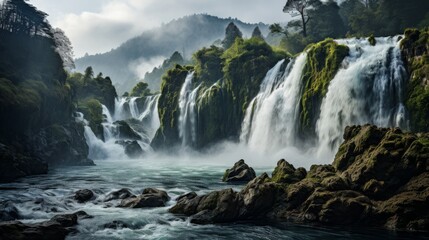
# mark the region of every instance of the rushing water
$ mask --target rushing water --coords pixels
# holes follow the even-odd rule
[[[320,108],[320,115],[314,127],[316,132],[315,146],[305,150],[301,142],[297,142],[299,123],[299,111],[303,88],[302,76],[306,61],[306,53],[302,54],[290,62],[285,71],[282,70],[283,61],[279,62],[275,67],[268,72],[261,85],[259,94],[252,100],[246,112],[242,127],[240,140],[250,148],[270,153],[278,151],[284,148],[296,146],[305,151],[310,151],[320,159],[331,160],[342,141],[342,137],[345,127],[350,125],[373,124],[382,127],[400,127],[404,129],[409,129],[404,99],[407,75],[401,55],[399,37],[389,37],[385,38],[377,38],[377,45],[372,47],[366,39],[353,39],[337,40],[338,43],[350,47],[349,55],[344,60],[340,69],[331,81]]]
[[[338,40],[339,43],[349,46],[350,51],[349,56],[344,60],[343,65],[331,82],[326,96],[321,107],[321,114],[317,124],[317,132],[319,140],[319,154],[328,151],[336,150],[342,140],[342,135],[345,127],[349,125],[357,125],[370,123],[382,127],[400,127],[407,130],[406,113],[403,101],[405,92],[406,73],[400,52],[398,37],[389,37],[387,38],[377,38],[377,45],[372,47],[366,39],[358,39]]]
[[[156,160],[144,159],[133,161],[126,160],[118,161],[98,161],[94,167],[77,167],[54,169],[47,175],[28,177],[11,184],[0,184],[0,201],[11,200],[16,206],[25,219],[24,222],[34,222],[46,220],[57,214],[74,212],[82,209],[95,218],[80,220],[76,232],[69,235],[67,239],[221,239],[393,239],[398,239],[399,235],[406,239],[411,236],[384,231],[377,231],[365,229],[335,229],[289,224],[272,224],[264,221],[202,226],[190,224],[189,219],[168,213],[168,209],[175,203],[174,199],[179,195],[192,191],[202,194],[215,190],[231,187],[238,191],[243,187],[239,185],[228,185],[220,181],[224,170],[234,163],[232,162],[216,165],[210,164],[202,159],[187,159],[183,157],[165,158],[158,156]],[[172,199],[167,207],[148,209],[131,209],[117,208],[102,201],[109,192],[123,188],[129,188],[135,194],[141,193],[143,188],[152,187],[166,190]],[[95,192],[97,199],[85,204],[79,204],[72,199],[73,193],[78,190],[86,188]],[[125,229],[105,229],[103,225],[115,221],[122,221],[128,225]],[[259,174],[264,171],[273,171],[271,167],[259,167],[255,170]]]
[[[196,123],[197,119],[196,108],[196,103],[199,87],[193,88],[193,84],[194,72],[188,74],[182,87],[180,92],[179,101],[179,109],[180,113],[179,120],[179,135],[182,141],[182,146],[191,146],[195,144],[196,140]]]
[[[247,141],[249,147],[253,149],[260,149],[261,151],[278,150],[287,146],[293,146],[296,134],[295,131],[297,125],[298,109],[302,88],[302,72],[306,62],[306,53],[299,55],[296,60],[291,62],[287,68],[283,77],[281,70],[284,61],[280,61],[267,75],[263,81],[259,93],[249,105],[243,122],[241,140]]]

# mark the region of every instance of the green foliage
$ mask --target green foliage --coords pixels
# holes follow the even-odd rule
[[[370,45],[375,46],[377,44],[377,40],[375,39],[374,35],[371,35],[368,39],[368,40],[370,44]]]
[[[148,84],[144,82],[139,82],[132,90],[130,94],[128,95],[131,97],[144,97],[150,95],[150,89],[148,89]]]
[[[220,48],[215,46],[211,46],[210,48],[204,48],[196,52],[193,57],[195,64],[195,70],[196,78],[200,80],[196,82],[204,81],[210,85],[214,83],[223,77],[222,69],[223,67],[223,61],[221,57],[224,51]]]
[[[84,102],[90,99],[97,99],[100,103],[106,105],[113,112],[115,102],[115,98],[118,96],[110,78],[108,77],[103,77],[101,73],[96,76],[98,77],[94,78],[93,77],[94,74],[91,67],[88,67],[84,75],[80,73],[74,73],[69,75],[67,79],[67,83],[71,88],[75,98],[79,102]]]
[[[179,109],[178,102],[181,88],[189,72],[193,70],[193,67],[187,66],[176,65],[175,67],[167,71],[167,73],[163,76],[162,80],[161,89],[161,95],[158,102],[158,111],[161,125],[156,134],[152,142],[152,147],[157,148],[161,148],[170,147],[178,143],[179,139],[178,127]]]
[[[406,58],[408,64],[408,68],[411,76],[408,84],[408,88],[406,100],[406,106],[410,113],[411,125],[413,131],[429,131],[429,81],[428,83],[429,75],[429,30],[427,29],[422,30],[412,29],[407,29],[405,32],[405,37],[401,43],[401,47],[403,54]]]
[[[96,99],[85,99],[85,100],[78,102],[78,111],[83,113],[85,117],[89,122],[89,126],[90,126],[92,130],[97,136],[102,138],[103,134],[103,130],[102,125],[101,125],[103,121],[102,106],[100,102]]]
[[[308,134],[312,134],[314,131],[315,121],[317,120],[320,113],[320,107],[323,97],[326,95],[330,82],[334,77],[340,67],[342,62],[349,52],[349,50],[347,46],[340,45],[331,39],[328,39],[319,43],[309,46],[307,52],[307,62],[303,71],[303,76],[304,88],[300,106],[301,132]]]

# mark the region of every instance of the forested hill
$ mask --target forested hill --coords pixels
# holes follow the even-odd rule
[[[143,32],[140,36],[131,39],[112,51],[102,54],[87,56],[76,60],[76,70],[82,72],[88,66],[92,66],[95,72],[102,72],[112,78],[119,93],[129,91],[136,83],[136,79],[144,77],[144,72],[139,77],[136,71],[139,64],[146,64],[156,58],[168,58],[176,51],[183,53],[185,58],[189,58],[194,52],[201,48],[212,44],[219,39],[223,39],[226,27],[231,21],[235,23],[246,36],[250,36],[255,27],[258,26],[264,34],[268,34],[268,25],[262,24],[251,24],[245,23],[237,19],[223,18],[202,14],[187,16],[170,22],[158,28]]]

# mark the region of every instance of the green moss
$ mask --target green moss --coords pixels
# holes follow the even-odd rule
[[[410,73],[410,79],[408,84],[406,100],[406,106],[410,113],[411,127],[413,131],[429,131],[429,54],[428,50],[429,42],[429,30],[406,29],[405,36],[401,43],[401,48],[404,56],[407,61],[408,69]]]
[[[139,82],[132,90],[129,96],[134,97],[144,97],[150,95],[150,89],[148,88],[148,84],[144,82]]]
[[[221,57],[223,53],[223,49],[219,48],[215,46],[211,46],[210,48],[204,48],[196,52],[193,57],[195,64],[195,78],[198,80],[195,82],[204,82],[208,85],[212,84],[219,80],[219,79],[223,78],[222,67],[223,69],[223,61]]]
[[[161,148],[170,147],[177,144],[179,141],[178,125],[179,117],[179,106],[178,102],[181,88],[186,78],[190,71],[194,71],[192,66],[187,66],[175,65],[175,67],[171,69],[163,76],[161,86],[161,95],[158,102],[158,111],[161,125],[155,136],[154,140],[152,142],[152,146],[155,148]]]
[[[344,58],[348,55],[349,51],[347,46],[337,44],[333,39],[328,39],[317,44],[311,45],[307,48],[307,62],[303,71],[303,76],[304,88],[300,105],[301,108],[300,115],[301,122],[300,127],[301,132],[307,135],[312,135],[315,131],[314,127],[320,112],[320,107],[323,98],[326,94],[331,80],[332,80],[339,69]]]
[[[89,121],[89,125],[94,133],[100,138],[103,139],[103,129],[101,124],[103,121],[102,106],[100,102],[96,99],[87,99],[87,100],[80,102],[78,102],[78,111],[82,112],[87,120]]]
[[[370,45],[374,46],[378,43],[377,42],[373,34],[368,38],[368,43],[369,41]]]

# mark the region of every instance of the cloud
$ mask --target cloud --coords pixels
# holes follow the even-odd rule
[[[205,13],[222,17],[235,17],[246,22],[261,22],[270,23],[286,21],[287,16],[281,11],[285,0],[270,0],[268,4],[266,0],[161,0],[76,0],[72,1],[68,0],[33,0],[32,4],[51,15],[49,19],[54,26],[62,28],[70,38],[74,46],[76,56],[81,56],[87,52],[91,54],[104,52],[118,46],[123,42],[139,34],[143,31],[156,27],[171,20],[196,13]]]

